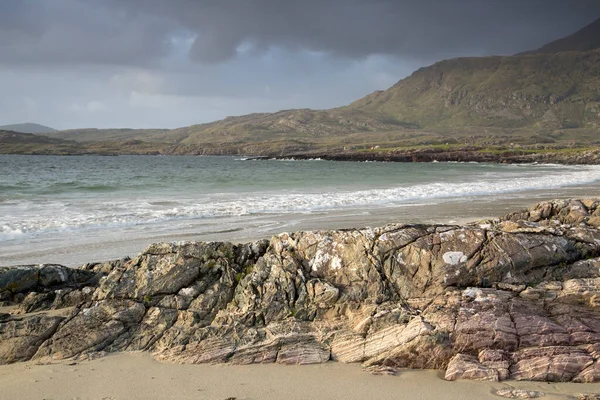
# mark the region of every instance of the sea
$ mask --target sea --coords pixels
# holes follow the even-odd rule
[[[392,223],[454,223],[499,216],[545,199],[576,197],[600,197],[600,166],[516,165],[474,163],[417,163],[345,162],[316,160],[256,160],[244,157],[182,156],[58,156],[0,155],[0,266],[47,263],[55,263],[72,266],[136,255],[152,242],[189,240],[200,241],[222,240],[244,242],[268,237],[282,232],[376,226]]]

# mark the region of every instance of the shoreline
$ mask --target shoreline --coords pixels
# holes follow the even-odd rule
[[[164,232],[145,236],[135,236],[125,231],[121,233],[115,232],[113,236],[101,237],[90,235],[82,237],[77,232],[73,233],[66,232],[55,237],[50,241],[31,241],[28,249],[23,249],[20,244],[13,246],[5,242],[3,252],[0,256],[0,266],[52,263],[75,267],[91,262],[98,262],[134,256],[153,243],[164,241],[227,241],[240,244],[262,239],[267,239],[282,232],[346,229],[356,229],[381,226],[392,223],[425,224],[462,225],[484,219],[493,219],[514,211],[527,208],[541,201],[552,199],[589,198],[600,197],[600,188],[591,184],[548,190],[537,190],[524,193],[520,192],[499,196],[494,195],[478,197],[466,202],[461,199],[431,201],[421,204],[409,204],[391,207],[368,208],[309,214],[277,214],[256,216],[247,221],[239,221],[231,224],[240,224],[239,229],[219,231],[216,226],[194,226],[184,230],[174,231],[175,224]],[[222,219],[208,222],[219,225],[224,224]],[[170,226],[169,222],[163,222],[163,226]]]
[[[470,162],[500,164],[547,164],[570,165],[600,165],[600,150],[596,148],[579,149],[570,153],[566,152],[550,151],[528,152],[505,148],[499,149],[494,152],[489,152],[482,149],[475,149],[439,150],[426,147],[418,150],[393,150],[389,151],[383,150],[329,153],[325,152],[318,152],[263,156],[249,156],[249,160],[266,160],[270,159],[285,160],[316,160],[362,162],[390,162],[413,163],[450,162]]]
[[[0,384],[3,389],[1,398],[29,400],[50,399],[57,400],[62,399],[159,400],[170,398],[181,400],[223,400],[227,399],[248,400],[282,399],[297,400],[314,400],[340,398],[351,400],[377,399],[382,400],[410,400],[414,399],[431,400],[458,400],[503,399],[494,393],[501,389],[518,389],[546,393],[542,400],[567,400],[580,393],[600,393],[600,384],[585,384],[512,381],[497,382],[463,381],[450,382],[443,380],[439,370],[419,370],[401,369],[396,376],[376,376],[362,370],[359,364],[326,363],[317,365],[287,366],[267,364],[245,366],[172,364],[155,361],[150,355],[136,352],[115,354],[91,361],[64,361],[41,364],[29,362],[0,366]]]
[[[389,162],[412,163],[451,162],[470,162],[500,164],[547,164],[570,165],[600,165],[600,147],[596,146],[582,147],[573,147],[563,146],[550,149],[537,149],[535,145],[529,145],[520,149],[502,146],[491,149],[475,146],[460,147],[453,149],[439,149],[435,147],[405,148],[400,148],[392,150],[380,149],[349,151],[324,151],[267,153],[263,154],[247,154],[241,149],[231,149],[223,151],[206,152],[192,149],[188,150],[162,148],[150,151],[128,151],[100,150],[88,151],[84,149],[80,151],[13,151],[0,154],[5,155],[56,156],[141,156],[185,156],[242,157],[248,160],[317,160],[356,162]]]

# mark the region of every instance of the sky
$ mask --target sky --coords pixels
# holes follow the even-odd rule
[[[347,104],[376,90],[386,89],[415,70],[445,58],[471,56],[506,55],[537,48],[548,42],[572,33],[600,17],[600,0],[80,0],[0,0],[0,125],[33,121],[58,129],[86,128],[173,128],[216,120],[228,116],[295,108],[323,109]]]

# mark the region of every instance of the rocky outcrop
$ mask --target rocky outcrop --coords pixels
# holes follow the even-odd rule
[[[0,295],[5,306],[0,317],[0,363],[86,357],[118,351],[149,351],[159,360],[184,363],[227,363],[242,364],[274,362],[285,364],[321,363],[330,360],[362,363],[367,370],[387,373],[401,367],[446,369],[446,379],[522,380],[600,382],[600,229],[600,201],[592,200],[550,201],[501,218],[462,226],[394,225],[371,229],[284,233],[262,241],[246,244],[185,242],[153,244],[135,258],[71,269],[53,265],[0,268]]]
[[[357,150],[347,151],[312,151],[301,153],[287,153],[283,155],[274,152],[264,156],[253,157],[252,159],[262,159],[307,160],[316,159],[336,161],[356,161],[361,162],[370,161],[393,162],[466,162],[516,164],[535,163],[550,163],[566,165],[600,165],[600,150],[594,147],[584,148],[571,148],[568,152],[566,147],[561,151],[543,149],[543,145],[534,145],[528,148],[512,148],[508,145],[491,151],[484,146],[465,145],[459,148],[446,150],[433,147],[402,148],[390,150],[364,151]]]

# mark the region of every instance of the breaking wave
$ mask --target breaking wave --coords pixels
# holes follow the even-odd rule
[[[67,202],[56,201],[46,205],[38,212],[33,211],[1,223],[0,240],[10,240],[23,235],[42,232],[142,225],[178,219],[197,219],[266,214],[309,213],[345,209],[396,206],[414,202],[426,202],[457,198],[474,200],[479,196],[494,195],[563,187],[571,185],[592,183],[600,180],[600,166],[584,166],[568,168],[558,168],[538,174],[530,169],[527,176],[511,174],[491,173],[471,182],[441,182],[417,184],[375,189],[338,191],[321,189],[317,192],[272,192],[232,193],[221,195],[214,193],[187,199],[146,199],[124,198],[84,206],[74,201]],[[28,204],[20,204],[26,210]],[[101,191],[106,188],[95,188]]]

